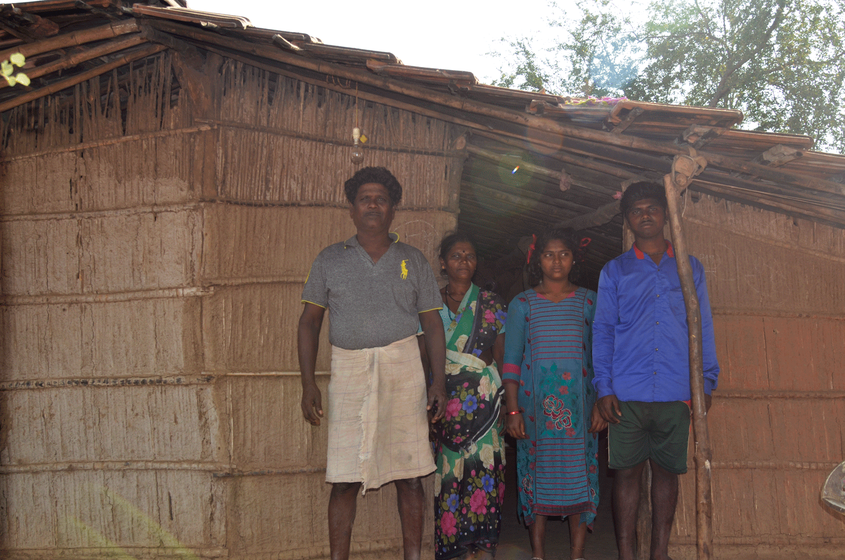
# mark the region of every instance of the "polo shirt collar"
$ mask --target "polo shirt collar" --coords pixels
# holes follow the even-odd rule
[[[353,235],[351,238],[347,239],[344,243],[344,250],[352,247],[361,247],[357,239],[357,235]],[[389,232],[389,236],[393,241],[394,243],[398,243],[400,239],[399,234],[395,232]]]
[[[666,252],[670,258],[675,258],[673,247],[669,240],[665,240],[667,244],[667,248]],[[644,259],[645,255],[634,243],[633,248],[635,254],[638,259]]]

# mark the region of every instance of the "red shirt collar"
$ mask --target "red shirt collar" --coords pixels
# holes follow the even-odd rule
[[[665,240],[667,244],[667,248],[666,252],[669,256],[673,258],[675,257],[673,248],[671,243],[669,240]],[[634,243],[633,247],[635,254],[638,259],[642,259],[646,256]]]

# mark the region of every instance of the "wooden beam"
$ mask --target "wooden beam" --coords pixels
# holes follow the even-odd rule
[[[703,146],[726,132],[727,129],[721,127],[705,126],[694,124],[682,132],[680,140],[688,144],[692,145],[695,149],[699,149]]]
[[[634,107],[629,113],[629,114],[612,128],[611,133],[617,135],[621,134],[630,126],[635,122],[636,118],[640,116],[645,110],[640,107]]]
[[[137,34],[114,41],[107,42],[98,46],[67,55],[50,63],[30,69],[26,69],[27,76],[32,79],[73,67],[92,59],[102,57],[124,49],[130,48],[146,41],[141,35]],[[4,81],[0,81],[0,89],[10,86]]]
[[[129,33],[141,31],[134,18],[98,27],[60,35],[32,43],[22,45],[0,52],[0,60],[8,59],[11,55],[19,52],[28,57],[46,52],[84,44],[89,42],[108,39]]]
[[[800,150],[781,145],[776,145],[761,154],[753,160],[756,164],[778,167],[803,156],[804,152]]]

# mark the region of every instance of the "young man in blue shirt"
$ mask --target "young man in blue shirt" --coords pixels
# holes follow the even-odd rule
[[[609,424],[609,467],[617,470],[613,490],[613,510],[619,560],[635,559],[636,527],[641,475],[647,460],[652,468],[652,515],[651,560],[668,560],[668,543],[678,497],[678,475],[686,472],[690,420],[689,345],[686,311],[672,245],[662,236],[668,207],[663,186],[641,182],[630,185],[619,204],[624,217],[636,239],[630,250],[606,264],[601,272],[593,330],[594,385],[598,396],[597,411]],[[695,257],[689,256],[701,310],[705,398],[707,410],[711,403],[710,392],[716,388],[719,368],[716,357],[712,318],[703,267]]]

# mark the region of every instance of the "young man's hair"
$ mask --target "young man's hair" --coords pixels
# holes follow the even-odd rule
[[[625,190],[620,202],[620,207],[623,217],[626,216],[631,207],[638,201],[646,199],[654,199],[666,210],[668,205],[664,188],[663,186],[656,183],[648,182],[638,182],[632,184]]]
[[[393,207],[401,201],[402,195],[402,187],[396,178],[390,171],[383,167],[364,167],[356,172],[352,177],[345,182],[344,187],[345,194],[350,204],[354,204],[355,199],[359,189],[362,185],[370,183],[381,184],[387,189]]]

